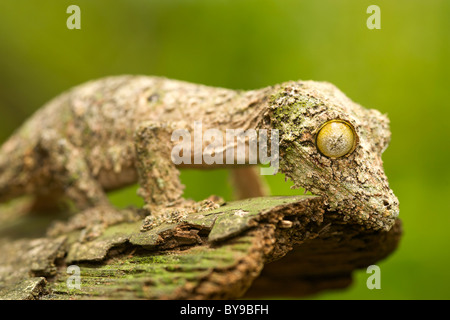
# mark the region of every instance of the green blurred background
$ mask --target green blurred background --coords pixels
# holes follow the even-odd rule
[[[21,123],[50,98],[75,85],[96,78],[118,74],[134,74],[157,75],[215,86],[240,89],[254,89],[289,80],[325,80],[334,83],[355,101],[388,114],[391,120],[392,143],[383,156],[385,168],[392,188],[400,200],[400,215],[404,225],[404,236],[398,250],[381,263],[381,290],[368,290],[365,284],[368,274],[363,270],[356,273],[355,282],[349,289],[319,294],[314,299],[450,299],[449,216],[450,172],[447,168],[450,154],[449,103],[450,80],[450,2],[445,0],[350,1],[320,0],[289,1],[267,0],[164,0],[159,1],[137,0],[106,1],[2,0],[0,4],[0,141],[4,141]],[[186,196],[200,200],[213,193],[229,199],[233,196],[226,171],[210,172],[182,172],[182,180],[187,185]],[[366,27],[367,7],[376,3],[381,9],[381,30],[370,30]],[[81,30],[68,30],[66,9],[71,3],[81,7]],[[297,194],[281,175],[268,178],[273,194]],[[116,205],[142,204],[135,194],[135,187],[110,196]]]

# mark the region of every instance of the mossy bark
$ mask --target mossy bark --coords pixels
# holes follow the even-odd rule
[[[389,255],[397,246],[401,233],[400,220],[389,232],[368,230],[360,226],[343,221],[341,216],[324,211],[321,197],[305,196],[254,198],[222,204],[209,200],[199,203],[186,201],[173,208],[159,208],[164,212],[156,220],[142,217],[137,209],[109,212],[108,208],[90,209],[89,215],[81,213],[65,222],[54,223],[42,236],[27,237],[21,230],[37,219],[49,220],[46,216],[18,215],[4,218],[0,234],[0,298],[7,299],[216,299],[250,297],[298,297],[326,289],[346,287],[350,282],[353,269],[365,267]],[[70,289],[67,284],[73,274],[66,272],[69,265],[79,265],[81,285],[79,289]]]

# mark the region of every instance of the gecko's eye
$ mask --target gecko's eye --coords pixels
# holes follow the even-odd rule
[[[355,149],[357,140],[355,130],[351,124],[342,120],[331,120],[322,125],[316,137],[316,145],[320,153],[330,158],[339,158],[348,155]]]

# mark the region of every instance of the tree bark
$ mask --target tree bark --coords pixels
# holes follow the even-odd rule
[[[26,206],[19,203],[1,208],[0,249],[0,298],[5,299],[220,299],[275,297],[300,297],[328,289],[343,288],[350,285],[354,269],[367,267],[392,253],[397,246],[402,233],[399,219],[390,231],[372,231],[344,221],[339,215],[324,211],[321,197],[306,196],[263,197],[223,203],[216,197],[197,203],[187,200],[172,207],[164,207],[156,219],[150,216],[144,217],[139,209],[116,210],[109,207],[93,208],[62,221],[54,222],[59,216],[25,214]],[[77,265],[80,271],[80,289],[70,287],[74,274],[68,272],[68,265]]]

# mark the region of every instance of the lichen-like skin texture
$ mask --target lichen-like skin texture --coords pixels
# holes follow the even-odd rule
[[[278,129],[280,133],[280,171],[293,181],[296,186],[301,186],[323,198],[324,208],[342,215],[344,220],[351,220],[371,229],[389,229],[398,215],[398,201],[390,189],[382,167],[381,154],[388,145],[390,136],[387,117],[374,110],[367,110],[353,102],[334,86],[328,83],[308,81],[289,82],[257,90],[241,91],[210,87],[157,77],[135,76],[119,76],[92,81],[74,88],[52,100],[28,120],[0,149],[0,201],[6,201],[25,194],[35,194],[38,200],[62,196],[70,198],[80,209],[109,204],[105,192],[139,181],[139,193],[146,202],[145,208],[154,213],[156,207],[179,201],[183,188],[178,178],[178,168],[171,159],[171,151],[176,142],[171,141],[171,135],[175,129],[184,129],[193,132],[194,121],[202,121],[202,130],[217,129],[225,133],[225,129]],[[331,120],[345,120],[354,127],[356,135],[355,149],[348,156],[332,159],[320,153],[316,145],[316,136],[322,124]],[[204,169],[209,165],[202,163],[191,166]],[[203,140],[203,149],[209,144]]]
[[[381,155],[388,145],[390,139],[389,122],[387,117],[376,110],[368,110],[353,102],[332,84],[321,82],[306,81],[286,83],[271,100],[269,116],[270,125],[281,130],[280,155],[280,170],[293,181],[296,186],[303,187],[314,194],[322,196],[328,209],[344,215],[344,220],[351,220],[374,229],[390,229],[399,213],[398,201],[390,188],[382,166]],[[351,123],[358,138],[355,149],[349,156],[336,159],[329,158],[319,152],[315,144],[316,136],[322,125],[328,121],[338,119]]]

